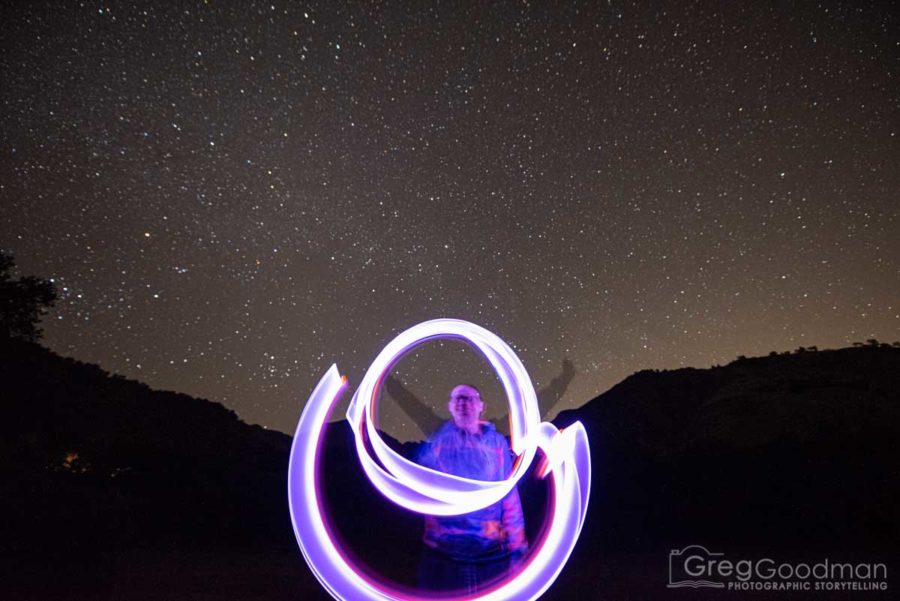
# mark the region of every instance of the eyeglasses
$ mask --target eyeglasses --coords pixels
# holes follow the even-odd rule
[[[472,402],[480,400],[480,397],[476,395],[469,395],[463,394],[461,395],[450,396],[450,400],[458,402],[468,402],[472,401]]]

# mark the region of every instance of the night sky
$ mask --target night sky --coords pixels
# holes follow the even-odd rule
[[[220,401],[249,422],[291,432],[311,388],[334,361],[355,385],[384,343],[406,327],[434,317],[460,317],[487,327],[514,346],[540,388],[559,374],[567,357],[578,373],[554,411],[579,406],[640,368],[700,367],[802,346],[837,347],[868,339],[900,340],[900,59],[900,27],[889,3],[811,3],[723,2],[662,4],[613,0],[563,8],[534,3],[468,5],[220,2],[3,3],[0,66],[0,249],[15,256],[20,272],[54,279],[61,298],[43,322],[47,347],[160,388]],[[396,374],[417,396],[443,410],[450,386],[461,380],[483,385],[491,415],[505,414],[500,390],[484,363],[458,342],[431,345],[400,363]],[[381,406],[382,427],[402,439],[423,437],[390,399]]]

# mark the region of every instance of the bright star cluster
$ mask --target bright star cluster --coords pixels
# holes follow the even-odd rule
[[[576,375],[555,409],[579,406],[637,369],[708,365],[803,345],[842,346],[871,338],[900,340],[900,163],[897,18],[887,5],[828,2],[781,6],[753,2],[668,4],[612,1],[566,4],[206,2],[14,3],[3,7],[0,102],[0,249],[15,256],[21,272],[54,279],[62,298],[45,320],[45,345],[149,384],[223,402],[247,421],[291,432],[301,403],[332,361],[356,383],[378,349],[404,328],[434,317],[457,317],[483,325],[514,345],[540,389],[560,374],[564,357],[574,362]],[[487,364],[451,341],[406,358],[397,373],[411,390],[440,410],[455,381],[490,382]],[[397,406],[387,402],[382,410],[385,430],[403,439],[423,436]],[[502,400],[494,393],[488,405],[500,415]]]

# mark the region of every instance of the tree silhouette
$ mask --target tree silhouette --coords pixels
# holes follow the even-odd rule
[[[42,331],[38,326],[41,316],[45,314],[48,307],[52,306],[57,298],[56,289],[52,282],[33,276],[24,276],[13,280],[10,273],[15,264],[14,257],[0,253],[0,335],[33,342],[40,338]]]

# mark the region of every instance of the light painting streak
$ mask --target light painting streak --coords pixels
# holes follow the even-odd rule
[[[496,335],[467,321],[439,318],[415,326],[399,334],[372,362],[353,398],[346,416],[355,434],[357,453],[364,471],[378,491],[405,509],[424,514],[441,516],[465,514],[488,506],[504,498],[528,469],[539,448],[547,456],[539,471],[540,477],[551,475],[552,510],[543,538],[535,543],[525,565],[496,585],[476,594],[456,597],[466,601],[501,601],[539,598],[556,579],[571,554],[584,523],[589,497],[591,470],[588,437],[580,421],[561,431],[549,422],[541,423],[533,383],[515,352]],[[478,481],[427,469],[391,451],[378,434],[373,418],[381,383],[396,362],[415,347],[439,338],[457,338],[469,343],[485,356],[497,374],[510,401],[511,447],[519,457],[510,476],[504,481]],[[288,472],[289,507],[297,541],[310,568],[326,590],[337,599],[411,601],[425,599],[403,589],[369,578],[349,560],[327,528],[317,478],[319,449],[329,414],[347,385],[333,364],[313,391],[301,415],[293,441]],[[367,438],[376,457],[372,457],[364,447]]]

